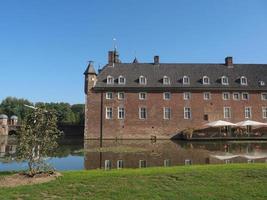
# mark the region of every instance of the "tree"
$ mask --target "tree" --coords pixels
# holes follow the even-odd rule
[[[12,97],[7,97],[7,98],[3,100],[0,104],[0,114],[5,114],[9,116],[10,118],[13,114],[14,115],[18,116],[19,120],[19,121],[23,121],[29,111],[24,105],[34,105],[37,107],[45,109],[50,110],[52,109],[57,111],[56,113],[58,121],[58,124],[65,125],[63,124],[82,125],[84,124],[84,104],[78,104],[70,105],[69,103],[65,103],[61,102],[62,103],[49,103],[39,102],[34,104],[31,102],[25,99],[18,98]]]
[[[80,123],[76,121],[76,113],[73,112],[69,103],[64,103],[60,102],[62,103],[36,103],[35,105],[39,107],[41,107],[47,109],[53,109],[57,111],[57,116],[59,124],[76,124]]]
[[[75,124],[83,125],[84,123],[85,109],[85,105],[83,104],[75,104],[71,106],[71,109],[75,116]]]
[[[28,110],[24,105],[26,104],[29,105],[33,105],[32,103],[25,99],[20,99],[13,97],[8,97],[2,101],[0,105],[0,109],[1,113],[8,115],[10,118],[13,114],[14,115],[18,116],[19,119],[24,119],[27,114]]]
[[[18,158],[22,160],[26,160],[28,163],[28,174],[33,177],[36,173],[47,172],[47,170],[51,170],[45,160],[46,157],[53,152],[58,145],[57,141],[61,134],[61,132],[57,128],[57,119],[56,115],[54,111],[49,111],[39,108],[30,110],[24,121],[20,124],[22,125],[19,131],[18,138]]]

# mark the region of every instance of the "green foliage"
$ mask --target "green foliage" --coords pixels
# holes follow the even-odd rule
[[[68,103],[49,103],[39,102],[35,104],[36,108],[37,107],[43,108],[49,110],[55,110],[59,124],[66,124],[83,125],[84,123],[84,104],[77,104],[71,105]],[[25,99],[20,99],[12,97],[8,97],[2,101],[0,105],[0,114],[5,114],[9,116],[16,115],[20,118],[18,119],[24,121],[26,115],[29,110],[23,105],[35,105],[31,102]]]
[[[228,165],[213,165],[191,166],[183,166],[163,168],[130,169],[114,170],[106,171],[100,170],[74,171],[62,172],[63,176],[54,181],[48,183],[35,185],[23,186],[12,188],[0,188],[0,199],[70,199],[112,199],[116,200],[123,199],[132,200],[141,199],[166,200],[164,199],[195,200],[203,199],[208,200],[224,200],[229,199],[238,200],[243,199],[250,200],[258,199],[267,200],[267,164],[230,164]]]
[[[21,127],[19,131],[18,138],[18,144],[17,155],[18,159],[25,160],[28,162],[29,171],[29,175],[33,176],[37,173],[48,170],[47,165],[44,159],[50,154],[54,151],[58,144],[57,141],[60,135],[60,131],[57,128],[57,118],[55,112],[46,110],[39,108],[35,109],[31,109],[29,113],[25,118],[25,120],[21,123]]]
[[[25,99],[20,99],[13,97],[8,97],[2,101],[0,105],[0,113],[3,114],[1,113],[8,115],[10,118],[13,114],[14,115],[18,116],[19,119],[24,119],[27,114],[29,110],[24,106],[25,104],[29,105],[33,105],[34,104]]]
[[[84,119],[85,114],[85,110],[84,106],[85,108],[84,104],[75,104],[71,106],[71,109],[75,116],[75,120],[76,124],[83,125],[84,123],[85,117]]]

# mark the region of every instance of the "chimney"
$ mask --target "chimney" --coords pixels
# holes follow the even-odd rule
[[[109,65],[116,63],[120,63],[119,56],[118,52],[115,50],[113,51],[109,51],[108,54],[108,64],[111,64]]]
[[[233,58],[231,57],[226,57],[225,60],[225,65],[229,67],[233,67]]]
[[[154,56],[154,63],[155,65],[159,64],[159,56]]]
[[[115,49],[114,54],[114,62],[116,63],[120,63],[119,56],[119,54]]]
[[[115,61],[115,55],[114,51],[109,51],[108,54],[108,64],[113,64]]]

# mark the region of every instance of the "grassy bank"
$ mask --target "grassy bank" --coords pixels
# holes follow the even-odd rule
[[[181,167],[159,168],[135,169],[130,169],[106,171],[97,170],[85,171],[73,171],[63,172],[63,176],[54,181],[44,184],[25,186],[21,186],[13,188],[0,188],[0,199],[93,199],[155,199],[192,199],[196,200],[201,199],[238,199],[267,199],[267,164],[230,164],[228,165],[185,166]],[[3,176],[7,175],[7,173],[0,173],[0,181]]]

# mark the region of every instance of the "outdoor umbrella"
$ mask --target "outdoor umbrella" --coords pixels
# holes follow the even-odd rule
[[[243,121],[236,123],[236,125],[241,127],[250,126],[266,126],[267,124],[265,123],[254,121],[250,120],[246,120],[244,121]]]
[[[219,127],[219,131],[221,135],[221,127],[230,126],[236,126],[236,124],[229,122],[221,120],[217,120],[217,121],[210,122],[206,124],[206,126],[213,127]]]
[[[218,121],[214,121],[206,124],[208,126],[212,127],[216,127],[231,126],[236,126],[236,124],[229,122],[221,120],[216,120]]]
[[[232,159],[240,156],[238,154],[236,155],[228,153],[224,155],[211,155],[211,156],[220,160],[227,160]]]
[[[253,126],[255,127],[266,126],[267,124],[265,123],[255,121],[251,120],[246,120],[244,121],[243,121],[236,123],[237,126],[242,127],[247,127],[247,131],[249,132],[249,127],[253,127]]]

